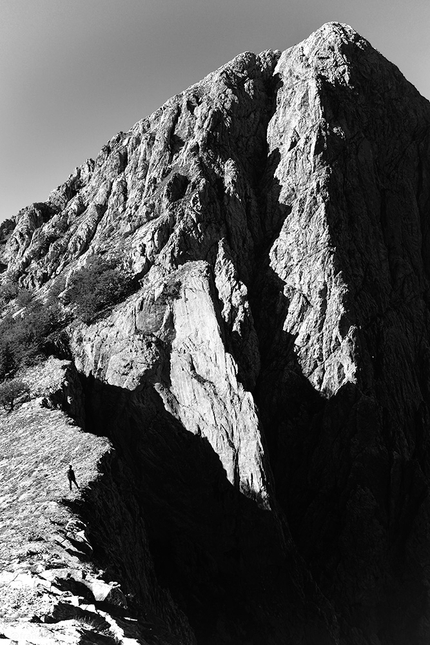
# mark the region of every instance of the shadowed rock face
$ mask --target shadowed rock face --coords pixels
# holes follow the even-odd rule
[[[92,324],[71,328],[70,351],[85,388],[86,430],[109,437],[132,475],[158,580],[187,616],[199,643],[274,644],[423,645],[430,639],[429,574],[429,344],[430,106],[394,67],[348,26],[331,22],[286,52],[244,53],[109,142],[95,161],[89,160],[43,203],[31,205],[1,227],[1,263],[20,275],[21,284],[40,288],[61,273],[67,276],[94,254],[118,255],[140,281],[141,289]],[[95,530],[95,542],[105,539]]]

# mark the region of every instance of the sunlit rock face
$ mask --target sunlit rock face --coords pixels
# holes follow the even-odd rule
[[[93,255],[118,256],[140,284],[132,295],[88,325],[76,324],[70,330],[71,357],[84,382],[87,430],[108,436],[132,469],[158,577],[190,620],[200,643],[275,644],[289,642],[370,645],[423,645],[430,639],[429,565],[429,339],[430,106],[399,72],[349,26],[329,22],[299,45],[282,52],[244,53],[107,143],[95,161],[89,160],[42,204],[33,204],[2,228],[0,262],[19,275],[21,284],[45,290],[58,275],[68,276]]]

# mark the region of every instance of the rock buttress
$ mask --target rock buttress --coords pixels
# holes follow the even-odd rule
[[[268,127],[270,149],[277,158],[275,191],[288,214],[273,245],[255,296],[264,304],[259,310],[257,327],[261,341],[262,367],[255,396],[265,428],[278,499],[286,513],[295,542],[324,594],[334,603],[341,618],[342,642],[425,643],[429,635],[428,581],[426,572],[428,557],[429,392],[428,387],[428,234],[430,185],[428,181],[430,106],[397,70],[348,27],[328,24],[300,45],[283,53],[276,68],[281,80],[277,110]]]

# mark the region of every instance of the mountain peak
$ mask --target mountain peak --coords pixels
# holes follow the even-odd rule
[[[82,165],[43,203],[33,204],[0,229],[0,261],[4,317],[0,322],[0,367],[2,377],[20,374],[34,397],[24,410],[33,415],[38,395],[43,396],[43,412],[60,403],[90,435],[108,436],[110,449],[96,486],[76,506],[94,544],[85,553],[99,553],[111,576],[117,575],[144,625],[145,612],[187,634],[181,642],[207,644],[305,642],[309,645],[361,642],[421,645],[430,639],[429,563],[430,501],[430,385],[429,233],[430,175],[430,107],[397,70],[349,26],[331,21],[286,52],[245,53],[170,100],[151,115],[109,141],[95,160]],[[28,377],[27,362],[43,354],[57,354],[56,373],[70,375],[53,389]],[[77,605],[52,613],[48,621],[79,615]],[[15,411],[3,419],[13,443]],[[180,622],[176,603],[187,616],[191,627]],[[85,433],[79,433],[79,455],[85,452]],[[159,589],[167,589],[173,599],[167,602]],[[26,490],[10,493],[24,500]]]
[[[327,52],[331,50],[341,48],[350,45],[354,45],[362,48],[370,46],[368,42],[360,36],[360,34],[347,24],[333,21],[324,24],[307,38],[296,46],[298,46],[310,51],[319,48]]]
[[[329,21],[324,23],[321,27],[310,35],[309,38],[311,38],[318,34],[327,38],[341,38],[345,40],[351,41],[355,41],[362,38],[357,31],[353,29],[350,25],[336,21]]]

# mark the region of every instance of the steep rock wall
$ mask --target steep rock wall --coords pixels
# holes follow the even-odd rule
[[[93,433],[110,436],[120,457],[132,471],[135,491],[145,519],[157,576],[187,616],[200,643],[245,642],[250,639],[255,642],[278,643],[290,637],[303,638],[304,632],[318,634],[319,642],[331,643],[336,639],[337,621],[330,606],[317,589],[272,501],[257,411],[251,396],[238,381],[234,362],[221,343],[219,324],[210,295],[213,290],[206,262],[185,264],[157,287],[159,305],[151,290],[132,298],[126,318],[122,307],[109,328],[101,323],[77,332],[72,347],[78,369],[85,375],[83,383],[86,399],[86,428]],[[135,332],[132,343],[130,328]]]
[[[340,608],[345,619],[362,633],[355,640],[361,644],[377,632],[382,643],[425,642],[428,632],[428,602],[424,572],[428,558],[426,535],[428,463],[428,390],[426,384],[428,345],[428,278],[426,246],[430,187],[422,160],[429,152],[430,107],[392,66],[349,29],[326,27],[300,46],[283,53],[277,67],[284,84],[279,93],[280,107],[269,125],[269,140],[282,156],[275,172],[282,186],[280,200],[291,210],[270,253],[270,263],[259,288],[268,295],[259,321],[260,339],[267,329],[265,356],[256,395],[269,441],[278,494],[299,547],[325,594]],[[305,189],[297,196],[296,188],[305,172],[296,166],[289,144],[279,136],[279,124],[285,122],[281,107],[291,105],[291,94],[299,97],[308,130],[298,138],[292,153],[301,145],[300,160],[308,159]],[[267,292],[267,278],[279,287],[273,293]],[[402,612],[398,615],[392,608],[401,604]]]

